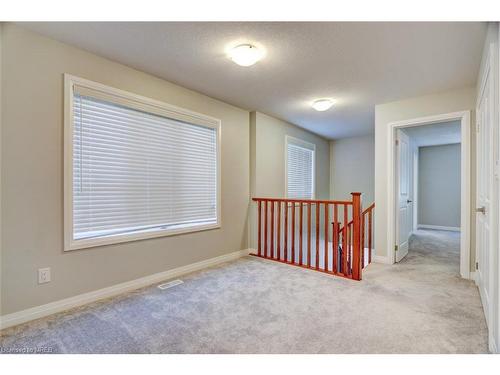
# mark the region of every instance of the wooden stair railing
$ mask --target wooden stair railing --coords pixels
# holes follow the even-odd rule
[[[363,268],[372,262],[372,254],[373,236],[372,232],[373,228],[373,212],[375,207],[375,203],[372,203],[369,207],[364,210],[361,215],[361,264]],[[353,224],[353,219],[348,224],[348,228],[351,228]],[[345,229],[342,227],[337,230],[341,233]],[[369,247],[365,247],[366,244]]]
[[[252,198],[257,204],[258,217],[257,222],[258,229],[257,252],[255,256],[356,280],[361,280],[363,268],[371,262],[372,250],[372,228],[374,203],[363,211],[361,205],[361,193],[351,193],[352,201],[327,200],[286,199],[280,198]],[[366,237],[368,240],[368,251],[365,255]]]

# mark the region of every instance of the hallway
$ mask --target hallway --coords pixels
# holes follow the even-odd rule
[[[431,274],[443,273],[451,276],[454,275],[458,277],[460,264],[460,232],[423,229],[418,229],[412,236],[410,240],[410,250],[408,256],[399,265],[412,265],[419,266],[419,273],[425,272]]]
[[[30,348],[51,347],[53,352],[74,353],[443,353],[487,353],[487,331],[477,288],[473,283],[458,277],[458,232],[418,231],[412,240],[409,254],[402,262],[393,266],[373,263],[367,267],[360,283],[253,257],[247,257],[182,277],[184,284],[163,291],[153,286],[6,330],[0,344],[4,348]]]

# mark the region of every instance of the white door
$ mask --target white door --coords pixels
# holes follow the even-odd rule
[[[492,109],[493,93],[492,76],[489,68],[489,64],[487,64],[482,82],[482,89],[480,93],[476,115],[477,128],[476,139],[477,160],[476,211],[476,282],[479,289],[487,324],[489,324],[491,317],[492,290],[493,284],[491,278],[493,274],[491,268],[493,264],[492,248],[493,240],[492,221],[493,217],[492,212],[492,198],[494,178],[493,131],[493,118]]]
[[[409,243],[409,239],[412,229],[412,212],[411,208],[412,200],[410,194],[410,177],[411,165],[409,137],[402,131],[398,129],[396,136],[396,163],[397,185],[397,204],[396,239],[395,258],[397,262],[401,261],[408,253]]]

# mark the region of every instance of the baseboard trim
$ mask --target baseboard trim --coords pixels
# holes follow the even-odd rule
[[[392,263],[387,256],[385,256],[373,255],[372,258],[374,263],[387,264],[392,264]]]
[[[56,301],[2,316],[0,316],[0,330],[57,313],[103,299],[111,297],[160,282],[212,266],[240,258],[240,257],[248,255],[251,249],[242,250],[223,255],[169,270],[101,289]]]
[[[433,225],[432,225],[418,224],[418,229],[429,229],[440,230],[449,231],[460,232],[460,227],[439,226]]]
[[[491,336],[489,339],[489,349],[490,353],[495,354],[499,354],[495,341]]]

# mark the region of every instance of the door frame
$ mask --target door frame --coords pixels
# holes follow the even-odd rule
[[[461,232],[460,241],[460,274],[462,278],[470,279],[470,227],[471,203],[470,194],[471,190],[470,143],[470,130],[471,112],[468,110],[461,111],[392,122],[388,124],[388,136],[390,147],[388,147],[387,164],[388,177],[387,184],[388,187],[387,194],[388,209],[387,214],[387,224],[388,231],[387,235],[388,251],[388,256],[390,264],[395,264],[395,253],[394,249],[396,237],[395,229],[396,223],[396,189],[395,185],[396,167],[396,129],[401,128],[425,125],[456,120],[461,120],[461,223],[460,228]]]
[[[413,220],[412,233],[418,229],[418,202],[419,204],[418,194],[419,190],[418,189],[419,173],[418,175],[419,165],[419,157],[420,151],[418,146],[412,150],[413,176]]]

